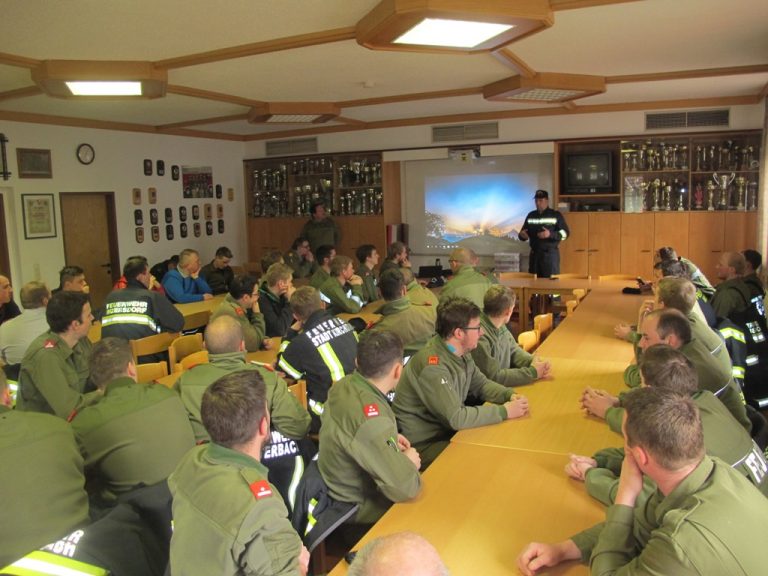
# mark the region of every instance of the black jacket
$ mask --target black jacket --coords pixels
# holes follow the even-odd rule
[[[136,280],[129,280],[126,288],[121,290],[114,290],[107,297],[101,319],[102,325],[102,337],[119,337],[127,340],[138,339],[163,332],[179,332],[183,328],[184,318],[180,311],[162,294],[150,291]]]
[[[262,283],[259,292],[259,307],[265,319],[266,333],[266,337],[285,337],[294,320],[288,299],[283,295],[278,297],[268,290],[266,283]]]

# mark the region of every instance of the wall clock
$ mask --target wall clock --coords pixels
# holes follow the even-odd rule
[[[95,152],[93,147],[90,144],[85,143],[78,145],[76,153],[79,162],[85,165],[89,165],[94,161],[95,157]]]

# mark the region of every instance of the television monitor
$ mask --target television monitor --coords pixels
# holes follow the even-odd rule
[[[569,153],[564,156],[565,189],[567,194],[590,194],[609,193],[613,192],[612,165],[612,153],[608,151],[595,151],[583,153]]]

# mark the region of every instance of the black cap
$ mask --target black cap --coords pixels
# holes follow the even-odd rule
[[[549,195],[547,191],[545,190],[537,190],[534,195],[534,199],[544,198],[548,199]]]

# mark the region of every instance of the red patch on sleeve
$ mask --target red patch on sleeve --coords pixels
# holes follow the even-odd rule
[[[272,490],[267,480],[261,480],[251,484],[250,489],[256,499],[259,500],[263,498],[272,496]]]
[[[241,307],[236,307],[235,310],[236,314],[240,316],[244,316],[245,314],[245,312],[243,308]]]
[[[363,407],[363,411],[366,418],[370,418],[379,416],[379,408],[377,404],[373,403],[374,404],[368,404]]]
[[[428,359],[428,365],[438,365],[439,363],[439,357],[437,356],[430,356]]]
[[[56,347],[56,342],[53,340],[50,339],[45,341],[44,346],[45,349],[52,349]]]

